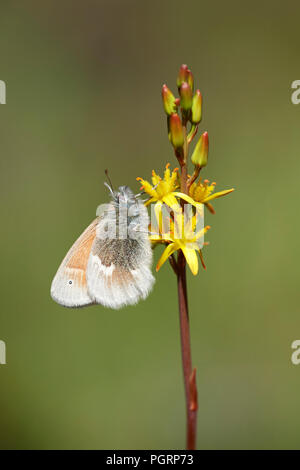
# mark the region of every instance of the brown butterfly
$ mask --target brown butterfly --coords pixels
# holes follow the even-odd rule
[[[112,197],[110,203],[100,207],[99,215],[86,229],[73,245],[62,262],[53,280],[51,287],[51,297],[58,303],[66,307],[81,307],[93,304],[99,304],[116,309],[137,303],[141,298],[145,299],[151,290],[155,279],[151,273],[152,251],[148,235],[148,227],[149,219],[147,211],[144,205],[127,186],[121,186],[118,191],[114,191],[109,187]]]

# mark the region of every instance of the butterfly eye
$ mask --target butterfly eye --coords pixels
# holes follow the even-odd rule
[[[70,280],[68,281],[69,285],[72,285],[73,281],[72,283],[72,280]]]

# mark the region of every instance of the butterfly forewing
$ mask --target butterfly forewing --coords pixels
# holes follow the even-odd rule
[[[87,289],[86,274],[86,270],[92,245],[96,236],[96,227],[100,218],[96,218],[75,242],[63,260],[53,280],[51,287],[51,297],[58,303],[67,307],[80,307],[92,304],[94,303],[89,294]]]

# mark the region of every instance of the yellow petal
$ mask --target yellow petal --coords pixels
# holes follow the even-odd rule
[[[156,270],[157,272],[169,257],[173,253],[178,249],[178,247],[176,243],[172,243],[167,246],[159,260],[156,267]]]
[[[171,193],[169,194],[164,196],[163,199],[163,203],[164,201],[166,205],[170,207],[175,211],[179,209],[180,207],[180,206],[175,196],[173,195],[176,193]]]
[[[203,203],[207,203],[209,201],[226,195],[234,191],[234,188],[228,190],[224,190],[213,194],[205,198],[204,197]]]
[[[170,180],[170,187],[173,192],[179,185],[178,180],[178,170],[177,168],[173,170]]]
[[[151,198],[143,204],[145,205],[146,206],[147,206],[153,202],[156,201],[156,198],[153,197]]]
[[[170,179],[170,175],[171,175],[170,173],[169,164],[167,164],[166,167],[164,174],[164,180],[168,183]]]
[[[172,194],[178,197],[179,197],[187,202],[188,202],[196,207],[202,204],[197,202],[189,196],[183,193],[179,192],[173,192]]]
[[[206,234],[209,229],[212,227],[209,226],[207,226],[205,227],[198,232],[195,237],[195,240],[197,240],[205,234]]]
[[[145,192],[149,194],[150,196],[154,197],[158,196],[157,195],[156,191],[148,181],[144,180],[140,177],[136,179],[140,182]]]
[[[161,180],[161,177],[155,173],[154,169],[152,172],[152,181],[154,186],[158,184]]]
[[[198,260],[196,252],[194,249],[187,248],[184,246],[181,247],[181,248],[188,264],[193,274],[193,275],[197,275],[198,271]]]

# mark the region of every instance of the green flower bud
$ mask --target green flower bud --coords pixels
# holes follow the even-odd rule
[[[208,153],[209,144],[208,137],[208,133],[204,132],[201,136],[195,147],[194,151],[191,158],[193,164],[201,168],[206,166],[207,165]]]
[[[195,124],[197,124],[201,121],[202,115],[202,96],[200,91],[198,89],[193,97],[191,113],[191,122]]]
[[[184,135],[181,120],[178,114],[172,114],[169,119],[169,123],[170,139],[173,146],[176,149],[183,147],[184,141]]]
[[[192,91],[188,83],[187,82],[183,82],[181,85],[180,90],[180,94],[181,98],[180,102],[182,109],[186,110],[185,111],[189,110],[192,106],[192,99],[193,101]]]
[[[170,115],[174,113],[177,109],[175,101],[175,97],[167,86],[167,85],[164,84],[162,88],[162,97],[164,108],[165,111],[167,115]]]

